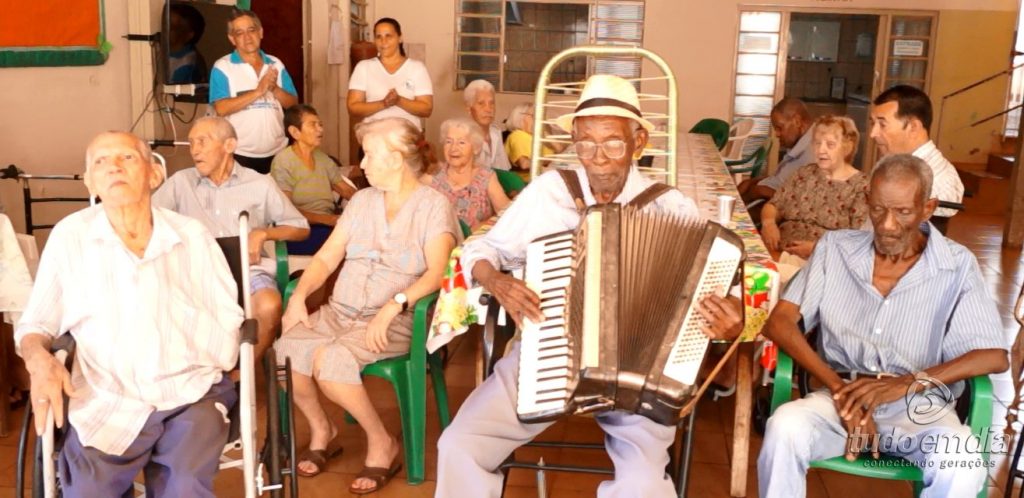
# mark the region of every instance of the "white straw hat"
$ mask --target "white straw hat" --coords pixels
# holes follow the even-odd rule
[[[589,116],[618,116],[636,121],[648,131],[652,131],[655,127],[651,122],[643,118],[640,109],[639,99],[635,87],[628,81],[618,76],[612,75],[600,74],[589,77],[584,87],[574,112],[560,116],[556,119],[556,123],[564,130],[571,133],[573,120],[578,117]]]

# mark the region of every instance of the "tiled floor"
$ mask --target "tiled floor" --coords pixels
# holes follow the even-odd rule
[[[1018,328],[1011,315],[1013,305],[1024,277],[1019,252],[1001,249],[1002,218],[997,216],[980,216],[963,213],[953,221],[950,236],[974,251],[990,288],[998,302],[1008,336],[1015,336]],[[708,398],[699,405],[689,496],[703,498],[728,496],[733,403],[730,397],[715,402]],[[346,425],[343,429],[344,454],[329,464],[327,471],[315,478],[300,480],[300,494],[305,497],[348,496],[347,487],[361,467],[366,445],[358,426]],[[908,484],[855,478],[823,471],[812,471],[808,478],[808,496],[836,498],[889,497],[912,496]],[[445,372],[452,408],[456,410],[474,386],[476,348],[473,340],[454,345],[453,359]],[[419,486],[409,486],[404,481],[404,472],[375,497],[432,497],[436,472],[436,444],[439,432],[435,408],[428,400],[428,429],[427,481]],[[593,496],[602,477],[549,473],[547,481],[548,497],[561,498]],[[542,457],[549,463],[609,465],[603,452],[579,450],[547,450],[527,449],[516,454],[522,459],[537,460]],[[593,421],[585,418],[574,418],[554,425],[541,438],[601,441],[601,433]],[[13,435],[0,439],[0,497],[13,496],[17,437]],[[369,379],[367,384],[388,427],[397,432],[400,425],[394,396],[390,387],[378,379]],[[512,471],[506,496],[512,498],[537,496],[535,474],[523,471]],[[218,497],[242,497],[240,472],[229,470],[219,473],[216,483]],[[761,441],[756,432],[753,436],[747,491],[752,498],[757,495],[755,462]],[[298,422],[298,441],[305,442],[308,432],[301,418]],[[340,410],[334,409],[335,420],[341,421]],[[18,424],[22,415],[19,411],[15,416]],[[474,495],[467,489],[467,498]]]

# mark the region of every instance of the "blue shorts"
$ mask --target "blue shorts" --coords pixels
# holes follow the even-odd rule
[[[250,280],[250,294],[254,294],[263,289],[271,289],[277,291],[277,286],[275,280],[270,274],[264,272],[256,271],[251,273]]]

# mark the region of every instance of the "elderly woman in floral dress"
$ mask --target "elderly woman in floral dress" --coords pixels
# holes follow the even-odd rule
[[[853,121],[846,117],[827,115],[816,120],[812,137],[816,162],[802,167],[784,183],[762,210],[762,234],[767,247],[774,252],[784,251],[783,259],[790,259],[800,266],[810,255],[818,239],[828,230],[858,228],[864,224],[867,214],[868,177],[850,164],[856,152],[859,134]],[[785,258],[789,254],[800,259]]]
[[[453,205],[460,220],[472,229],[506,207],[510,202],[491,168],[477,164],[475,159],[484,141],[483,134],[479,127],[469,119],[455,118],[442,123],[440,132],[445,161],[434,175],[422,175],[421,181],[445,195]]]

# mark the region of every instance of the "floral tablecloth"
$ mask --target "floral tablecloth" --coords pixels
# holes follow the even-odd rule
[[[777,300],[779,283],[778,269],[745,207],[739,198],[736,186],[723,161],[710,135],[698,134],[685,134],[680,137],[677,159],[677,187],[685,194],[696,201],[702,215],[711,220],[718,220],[719,206],[719,196],[728,195],[736,197],[730,228],[743,240],[747,258],[745,266],[743,291],[746,308],[746,324],[742,339],[746,341],[754,340],[763,327],[769,312]]]
[[[723,195],[739,196],[736,187],[710,135],[687,134],[680,137],[677,159],[677,186],[685,194],[696,201],[703,216],[711,220],[718,220],[718,196]],[[730,228],[744,240],[747,259],[744,270],[743,296],[746,307],[746,324],[742,339],[746,341],[755,340],[778,296],[778,273],[777,268],[744,206],[737,198]],[[461,247],[453,251],[446,269],[437,307],[427,341],[427,351],[434,351],[479,321],[485,314],[479,304],[482,288],[469,288],[464,270],[460,265]],[[466,241],[479,237],[492,228],[500,214],[481,225]]]

